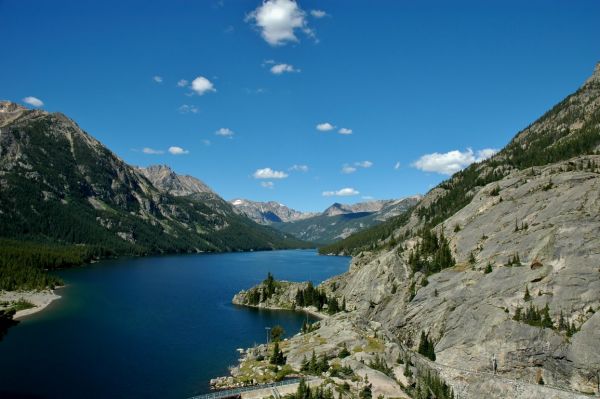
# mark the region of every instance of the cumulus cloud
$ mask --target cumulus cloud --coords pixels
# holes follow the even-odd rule
[[[323,132],[328,131],[335,129],[335,126],[328,122],[323,122],[325,123],[320,123],[316,125],[316,129]]]
[[[219,128],[215,133],[215,135],[228,138],[233,138],[233,137],[235,134],[235,132],[228,128]]]
[[[189,105],[185,104],[178,108],[178,111],[183,114],[192,113],[196,114],[199,111],[197,107],[193,105]]]
[[[492,156],[497,153],[497,150],[488,148],[480,150],[475,153],[470,147],[465,151],[454,150],[444,153],[439,153],[425,154],[412,164],[412,166],[420,170],[428,172],[433,172],[446,175],[451,175],[463,169],[472,163],[482,161]]]
[[[142,152],[146,154],[155,155],[160,154],[164,154],[164,151],[162,150],[157,150],[147,147],[146,147],[142,149]]]
[[[211,82],[206,78],[202,76],[198,76],[193,80],[191,84],[191,88],[196,94],[200,95],[204,95],[205,93],[212,92],[216,92],[216,88],[215,90],[213,83]]]
[[[156,76],[152,76],[154,77],[152,78],[154,82],[158,83],[162,83],[163,82],[163,78],[161,76],[155,75]]]
[[[349,165],[348,164],[344,164],[342,168],[341,172],[345,174],[350,174],[356,172],[357,168]]]
[[[326,197],[337,196],[354,196],[359,194],[361,193],[353,188],[342,188],[342,189],[335,191],[325,191],[321,194]]]
[[[30,105],[34,107],[40,107],[44,105],[43,101],[37,98],[32,96],[30,96],[23,98],[23,102]]]
[[[180,87],[186,87],[188,84],[189,83],[188,80],[184,79],[180,79],[177,83],[177,86]]]
[[[272,66],[270,69],[271,73],[276,75],[280,75],[284,73],[300,72],[300,69],[295,68],[294,66],[289,64],[281,63],[282,64],[277,64]]]
[[[401,166],[401,163],[400,162],[396,162],[394,166],[394,170],[399,170]]]
[[[297,164],[293,165],[288,169],[291,171],[308,172],[309,168],[307,165]]]
[[[172,146],[167,150],[173,155],[182,155],[187,154],[190,152],[182,148],[177,146]]]
[[[277,171],[270,168],[262,168],[264,169],[259,169],[254,172],[253,177],[256,179],[283,179],[288,177],[288,174],[282,171]]]
[[[314,37],[314,33],[308,26],[306,19],[306,14],[298,5],[295,0],[266,0],[259,7],[246,16],[246,21],[252,23],[259,29],[264,40],[272,46],[279,46],[284,45],[290,42],[299,42],[296,34],[296,30],[300,30],[310,37]]]
[[[325,11],[316,9],[314,9],[310,11],[310,12],[313,17],[319,19],[324,17],[328,15],[327,14]]]
[[[339,134],[345,135],[349,135],[353,133],[352,129],[346,128],[340,128],[338,131]]]
[[[265,181],[267,182],[261,182],[260,185],[265,188],[273,189],[274,187],[274,183],[270,181]]]

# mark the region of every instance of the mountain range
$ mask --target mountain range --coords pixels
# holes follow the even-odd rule
[[[366,229],[403,213],[419,202],[420,196],[413,196],[396,200],[375,200],[352,204],[345,204],[335,203],[320,213],[311,212],[305,213],[297,211],[277,202],[256,202],[243,199],[232,200],[231,203],[238,212],[247,216],[258,223],[269,225],[283,232],[293,235],[302,240],[319,244],[328,244],[347,237],[359,231]]]

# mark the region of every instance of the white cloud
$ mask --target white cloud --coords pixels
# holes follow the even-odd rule
[[[142,152],[146,154],[156,155],[159,154],[164,154],[164,151],[162,150],[157,150],[147,147],[146,147],[142,149]]]
[[[362,196],[361,198],[364,200],[374,200],[374,197],[372,196]]]
[[[300,69],[295,68],[294,66],[289,64],[281,63],[282,64],[278,64],[271,66],[270,70],[272,74],[278,75],[282,74],[286,72],[288,73],[295,72],[300,72]]]
[[[274,187],[274,183],[270,181],[265,181],[267,182],[261,182],[260,185],[265,188],[273,189]]]
[[[355,172],[360,168],[369,168],[373,166],[373,162],[366,160],[367,161],[354,162],[354,165],[344,164],[342,168],[341,172],[345,174],[350,174]]]
[[[40,107],[44,105],[43,101],[37,98],[32,96],[30,96],[23,98],[23,102],[32,106],[36,107]]]
[[[270,168],[262,168],[264,169],[259,169],[254,172],[253,177],[256,179],[283,179],[288,177],[288,174],[282,171],[277,171]]]
[[[489,158],[496,154],[499,151],[496,149],[487,148],[489,149],[483,149],[478,151],[477,154],[477,158],[476,162],[480,162],[481,161]]]
[[[162,83],[163,82],[163,78],[161,76],[155,75],[157,76],[153,76],[153,78],[152,78],[154,82],[158,83]]]
[[[300,164],[296,164],[292,166],[288,169],[291,171],[308,172],[309,168],[307,165]]]
[[[325,191],[321,194],[326,197],[335,196],[354,196],[359,194],[361,193],[353,188],[342,188],[342,189],[335,191]]]
[[[189,105],[185,104],[178,108],[178,111],[183,114],[192,113],[196,114],[199,111],[197,107],[193,105]]]
[[[350,174],[356,172],[357,168],[349,165],[348,164],[344,164],[342,168],[341,172],[345,174]]]
[[[324,17],[328,15],[327,14],[325,11],[316,9],[314,9],[310,11],[310,12],[313,17],[319,19]]]
[[[357,162],[356,161],[354,165],[362,168],[369,168],[373,166],[373,162],[367,160],[365,161]]]
[[[289,42],[299,42],[295,32],[297,29],[301,30],[310,37],[314,37],[314,32],[309,28],[305,18],[306,14],[298,5],[296,1],[292,0],[266,0],[246,17],[246,21],[252,22],[260,29],[261,35],[266,42],[273,46],[278,46],[283,45]]]
[[[178,81],[177,84],[178,87],[186,87],[188,84],[189,83],[188,80],[184,79],[182,79]]]
[[[425,154],[412,164],[412,166],[420,170],[428,172],[433,172],[447,175],[451,175],[463,169],[472,163],[484,160],[494,155],[498,151],[495,149],[486,149],[480,150],[475,153],[470,147],[466,151],[462,152],[458,150],[450,151],[446,153],[439,153]]]
[[[187,154],[190,152],[182,148],[177,146],[172,146],[167,150],[173,155],[180,155]]]
[[[399,170],[401,166],[401,163],[400,162],[396,162],[394,166],[395,171],[396,170]]]
[[[336,128],[335,127],[335,126],[328,122],[324,122],[316,125],[316,129],[320,131],[330,131]]]
[[[191,86],[192,90],[198,95],[202,95],[208,92],[216,92],[216,89],[214,87],[213,83],[211,82],[206,78],[202,76],[198,76],[192,81]]]
[[[211,145],[211,141],[207,139],[203,139],[202,142],[205,146],[209,146]]]
[[[352,129],[346,128],[340,128],[338,131],[339,134],[345,135],[349,135],[353,133]]]
[[[228,128],[219,128],[215,133],[215,135],[229,138],[233,138],[233,137],[235,134],[235,132]]]

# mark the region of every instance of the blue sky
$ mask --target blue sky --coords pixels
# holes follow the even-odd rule
[[[300,210],[322,210],[334,201],[355,203],[366,198],[395,198],[425,192],[453,171],[504,146],[515,134],[584,82],[600,59],[600,1],[384,1],[324,0],[318,1],[260,0],[150,1],[0,1],[0,34],[3,39],[0,67],[0,98],[20,102],[28,96],[42,100],[44,110],[62,112],[132,165],[168,164],[179,172],[200,178],[227,199],[275,200]]]

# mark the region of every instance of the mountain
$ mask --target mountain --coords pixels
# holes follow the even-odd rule
[[[350,205],[346,204],[334,203],[323,212],[300,220],[284,223],[273,223],[273,227],[279,230],[293,235],[303,240],[323,244],[327,244],[344,239],[357,232],[373,226],[404,213],[419,201],[419,195],[396,200],[385,200],[369,201]]]
[[[32,263],[47,268],[82,262],[92,257],[120,255],[199,251],[225,251],[284,248],[302,245],[299,241],[266,226],[261,226],[234,212],[230,205],[197,179],[177,175],[165,167],[136,168],[127,164],[63,114],[27,109],[14,103],[3,101],[0,105],[0,245],[11,250],[2,251],[4,256],[0,262],[0,280],[7,281],[9,276],[19,272],[17,257],[21,259],[20,264]],[[44,265],[34,261],[36,252],[31,243],[39,243],[39,251],[56,254],[42,257]],[[24,251],[18,241],[29,242]]]
[[[277,202],[272,201],[266,202],[258,202],[245,199],[235,199],[230,202],[238,213],[246,216],[258,223],[266,225],[279,222],[290,222],[304,219],[313,216],[315,213],[306,213],[295,210]]]
[[[592,76],[577,90],[515,136],[505,148],[488,160],[471,165],[428,192],[411,211],[321,249],[321,253],[354,255],[350,271],[323,284],[320,289],[345,300],[354,320],[366,320],[382,329],[377,335],[395,337],[402,351],[416,354],[426,335],[435,354],[435,363],[431,363],[462,397],[580,397],[569,391],[591,393],[595,392],[600,361],[600,250],[600,67],[599,63]],[[489,374],[492,357],[497,360],[499,377],[494,378]],[[550,387],[568,390],[563,393]],[[533,381],[545,386],[527,384]]]
[[[196,194],[210,194],[217,195],[209,187],[197,178],[187,175],[178,175],[169,167],[165,165],[154,165],[144,168],[137,168],[157,189],[167,192],[174,196],[186,196]]]

